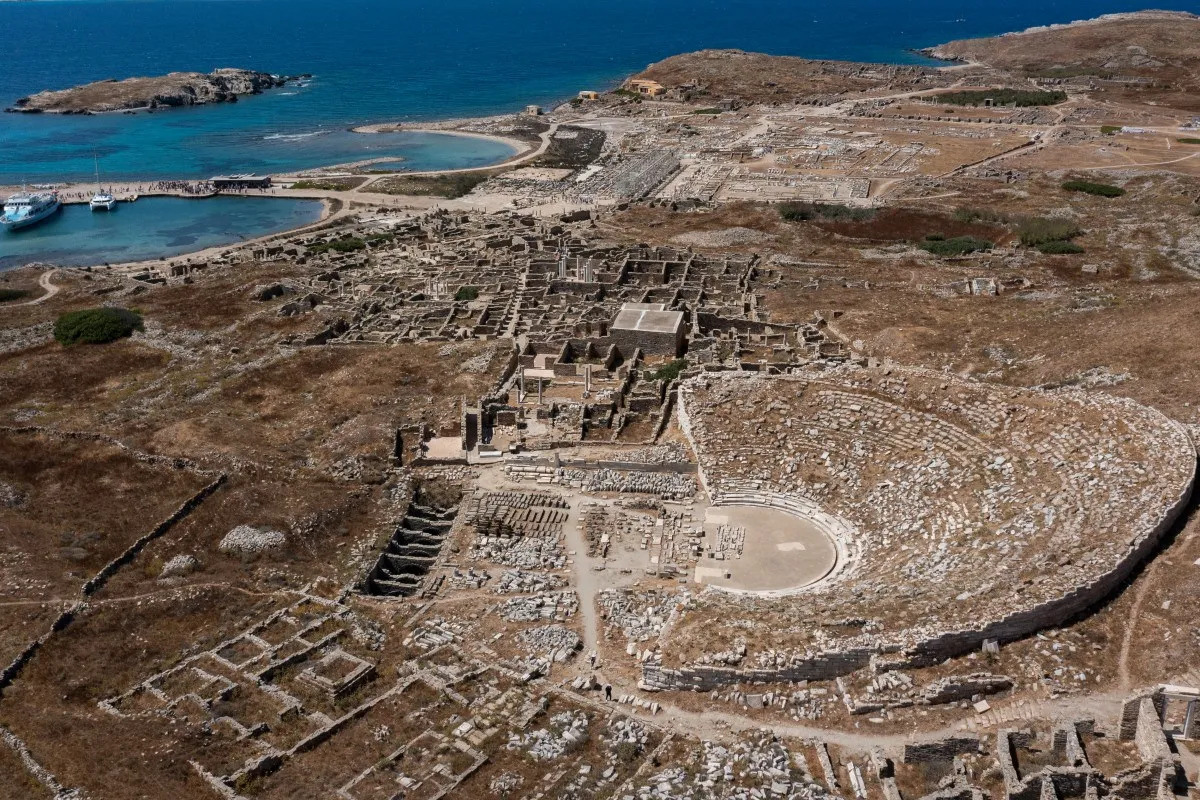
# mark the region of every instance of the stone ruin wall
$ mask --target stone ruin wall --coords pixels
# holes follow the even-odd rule
[[[1195,485],[1194,465],[1186,484],[1152,529],[1133,540],[1127,551],[1108,571],[1054,599],[1015,613],[978,628],[943,632],[903,650],[897,646],[858,647],[823,652],[779,669],[739,669],[731,667],[683,667],[673,670],[653,661],[643,664],[642,684],[649,690],[708,691],[720,686],[739,683],[782,683],[806,680],[832,680],[879,662],[879,656],[894,655],[883,668],[890,669],[928,666],[977,649],[988,639],[1011,641],[1064,622],[1101,602],[1114,592],[1159,545],[1189,505]],[[681,396],[677,406],[680,426],[695,452],[701,452],[695,441],[685,396]],[[699,457],[698,476],[705,491],[710,497],[714,496],[711,480],[705,470],[703,459]],[[1185,428],[1172,420],[1166,420],[1187,442],[1190,438]]]

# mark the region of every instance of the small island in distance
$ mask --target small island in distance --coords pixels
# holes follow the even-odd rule
[[[277,88],[312,75],[284,76],[236,68],[221,68],[206,74],[197,72],[173,72],[163,76],[104,80],[56,91],[44,91],[19,99],[4,111],[15,113],[87,114],[126,111],[150,110],[237,101],[239,96],[260,93],[268,89]]]

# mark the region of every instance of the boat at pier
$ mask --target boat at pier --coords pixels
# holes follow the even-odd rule
[[[113,211],[116,205],[116,202],[111,190],[105,190],[101,185],[97,158],[96,163],[96,176],[97,190],[89,202],[89,206],[92,211]]]
[[[10,196],[3,205],[3,212],[0,216],[0,226],[13,231],[35,225],[45,220],[60,210],[61,203],[56,192],[45,192],[31,193],[24,191]]]

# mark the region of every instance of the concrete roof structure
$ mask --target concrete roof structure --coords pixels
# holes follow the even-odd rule
[[[624,304],[613,323],[613,330],[624,330],[649,333],[673,334],[683,326],[683,313],[679,311],[664,311],[661,304]]]

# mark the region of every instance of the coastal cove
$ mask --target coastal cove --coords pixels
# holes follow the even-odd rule
[[[1137,8],[1137,3],[1109,0],[975,5],[939,0],[914,5],[865,0],[848,4],[824,0],[796,4],[757,0],[742,3],[616,0],[599,13],[533,0],[507,4],[462,0],[433,4],[398,4],[374,0],[339,5],[300,0],[129,2],[65,0],[47,3],[0,3],[0,31],[5,31],[6,68],[0,75],[0,106],[41,90],[59,89],[96,80],[236,66],[284,74],[313,73],[313,80],[218,106],[147,113],[68,117],[0,115],[0,140],[5,141],[5,158],[0,161],[0,185],[87,179],[97,154],[105,174],[115,180],[201,178],[225,172],[285,172],[383,157],[403,157],[402,169],[417,171],[485,166],[512,154],[494,143],[410,134],[376,138],[351,134],[349,128],[389,121],[415,122],[516,111],[533,102],[548,107],[584,89],[607,89],[652,61],[690,50],[727,47],[816,58],[902,63],[923,61],[911,50],[969,36],[985,35]],[[1195,10],[1195,2],[1166,2],[1165,7]]]
[[[86,266],[155,259],[243,241],[292,229],[316,222],[321,218],[324,204],[318,200],[242,197],[231,196],[200,199],[165,197],[144,197],[133,203],[120,203],[115,211],[107,213],[91,212],[85,204],[67,205],[52,219],[30,229],[14,232],[0,232],[0,272],[34,261],[67,266]]]

